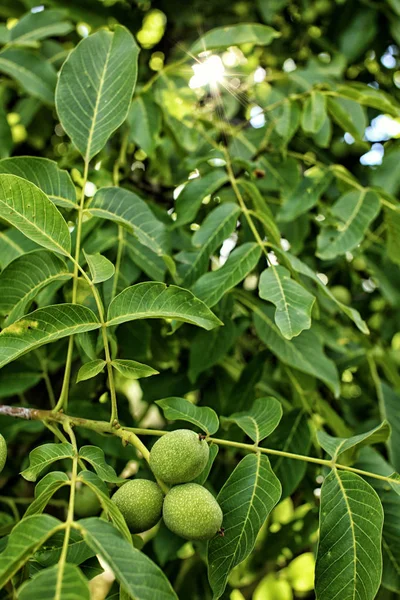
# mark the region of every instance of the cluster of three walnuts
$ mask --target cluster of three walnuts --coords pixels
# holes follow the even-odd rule
[[[207,489],[196,483],[191,483],[206,467],[209,456],[209,447],[205,439],[191,430],[182,429],[167,433],[156,442],[150,451],[150,466],[156,478],[166,484],[174,486],[164,495],[160,487],[153,481],[142,479],[131,480],[118,489],[112,498],[122,513],[131,532],[138,533],[145,531],[156,525],[162,516],[167,527],[176,534],[188,540],[206,540],[212,538],[221,531],[223,516],[221,509],[215,498]]]

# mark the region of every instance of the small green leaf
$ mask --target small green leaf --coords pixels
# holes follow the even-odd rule
[[[18,157],[6,158],[0,161],[0,173],[14,174],[33,183],[45,193],[53,203],[66,209],[76,208],[76,189],[68,172],[59,168],[56,162],[43,157],[17,156]]]
[[[230,417],[222,417],[223,424],[229,424],[234,423],[244,431],[253,441],[257,445],[274,431],[278,425],[282,417],[282,407],[279,401],[272,397],[257,398],[250,410],[232,414]]]
[[[380,409],[382,418],[386,418],[390,424],[391,430],[391,435],[387,442],[388,452],[392,466],[398,471],[400,471],[400,415],[399,411],[400,403],[400,394],[395,391],[384,382],[381,382],[381,400]]]
[[[98,475],[88,470],[87,470],[80,473],[80,480],[92,490],[97,496],[102,508],[109,519],[112,521],[114,525],[128,542],[132,545],[132,537],[126,524],[125,520],[115,502],[109,498],[108,490],[106,485]]]
[[[272,266],[261,273],[259,284],[259,294],[262,299],[272,302],[276,306],[275,317],[275,321],[281,332],[284,337],[289,340],[298,335],[304,330],[311,328],[311,312],[316,298],[311,294],[301,285],[297,282],[291,279],[290,273],[284,266]]]
[[[0,589],[4,589],[5,585],[14,575],[29,559],[36,551],[56,530],[61,528],[62,524],[59,520],[49,515],[35,515],[22,520],[18,523],[11,532],[6,549],[0,555]]]
[[[235,326],[234,322],[230,320],[224,324],[224,327],[209,331],[199,330],[196,334],[190,347],[189,364],[188,376],[191,381],[195,382],[199,374],[210,368],[223,359],[233,346],[239,334],[239,330]]]
[[[60,564],[40,571],[22,585],[18,591],[18,596],[19,600],[32,600],[32,598],[39,598],[42,600],[53,600],[56,598],[59,600],[72,600],[76,599],[83,600],[89,600],[91,599],[88,581],[77,566],[67,563],[60,563]],[[62,564],[62,576],[58,574]]]
[[[151,94],[142,94],[134,99],[131,105],[127,120],[130,127],[130,140],[137,144],[149,157],[153,154],[162,126],[162,114],[159,107],[152,99]]]
[[[0,52],[0,72],[5,73],[17,81],[26,92],[50,106],[54,104],[54,95],[57,78],[57,73],[53,66],[38,54],[23,48],[11,47]]]
[[[68,256],[71,250],[71,239],[67,224],[56,207],[40,189],[30,182],[17,176],[9,174],[0,174],[0,216],[22,232],[26,236],[38,244],[63,255]]]
[[[35,482],[40,473],[54,462],[67,458],[72,459],[74,456],[74,451],[72,445],[67,442],[63,443],[50,443],[41,445],[30,452],[29,457],[29,467],[20,473],[28,481]]]
[[[56,90],[56,106],[61,125],[84,158],[87,163],[102,149],[110,136],[122,123],[127,115],[137,76],[137,60],[139,49],[133,37],[126,28],[116,24],[113,32],[101,30],[82,40],[70,54],[61,69]]]
[[[207,306],[212,307],[221,299],[224,294],[239,283],[256,267],[261,255],[261,250],[258,244],[249,242],[241,245],[231,253],[226,263],[221,267],[215,271],[204,274],[195,284],[192,289],[194,294],[202,300]]]
[[[302,127],[305,132],[310,134],[317,133],[321,128],[326,117],[326,95],[318,91],[311,91],[304,104],[302,116]]]
[[[203,471],[193,480],[192,479],[191,483],[197,483],[200,485],[204,485],[208,478],[214,462],[217,455],[219,451],[219,448],[217,444],[211,443],[209,446],[209,456],[207,464]],[[400,494],[400,489],[399,492]]]
[[[279,500],[281,493],[281,485],[272,470],[268,459],[265,455],[257,454],[251,454],[242,459],[220,491],[217,500],[224,515],[223,526],[225,531],[224,536],[217,536],[208,543],[208,572],[214,600],[221,597],[225,589],[229,575],[233,568],[239,564],[249,556],[255,545],[257,535],[272,510]]]
[[[177,600],[177,597],[168,580],[160,568],[153,563],[147,556],[129,544],[111,524],[95,518],[79,520],[79,526],[83,536],[88,545],[107,562],[123,588],[128,594],[138,600]]]
[[[56,478],[54,473],[50,473],[41,480],[40,493],[37,494],[35,489],[35,499],[28,507],[24,515],[24,519],[29,516],[42,513],[49,501],[56,492],[64,486],[69,485],[70,481],[67,475],[64,473],[57,472]]]
[[[298,336],[289,341],[284,338],[274,323],[270,308],[256,305],[254,309],[254,324],[258,335],[270,351],[277,356],[280,361],[287,365],[313,376],[322,381],[332,390],[336,397],[340,394],[340,384],[337,369],[335,363],[326,356],[324,352],[322,341],[312,329],[303,332]]]
[[[284,414],[278,428],[275,430],[265,443],[266,447],[286,452],[308,456],[311,444],[311,434],[307,415],[303,410],[295,409]],[[283,456],[271,456],[271,463],[274,473],[280,481],[282,486],[282,499],[291,495],[297,488],[306,473],[307,467],[307,463],[302,461],[284,458]]]
[[[400,264],[400,205],[395,204],[392,209],[384,209],[384,218],[387,229],[387,252],[390,259],[396,264]]]
[[[78,333],[97,329],[101,326],[94,313],[84,306],[72,304],[60,304],[36,310],[2,330],[0,334],[0,368],[29,351],[56,340]]]
[[[80,368],[77,377],[76,382],[84,381],[94,377],[98,375],[105,368],[106,364],[105,360],[100,359],[96,359],[84,364]]]
[[[228,177],[225,171],[219,168],[216,168],[205,175],[189,180],[177,198],[175,208],[177,214],[177,218],[174,223],[174,227],[176,227],[192,222],[195,218],[201,206],[203,199],[213,194],[228,181]]]
[[[242,179],[237,182],[239,186],[250,199],[254,206],[257,219],[262,223],[267,236],[270,241],[280,247],[281,235],[273,214],[268,205],[265,199],[254,183]]]
[[[160,372],[149,366],[133,360],[121,359],[114,359],[112,362],[113,367],[120,373],[125,377],[129,379],[135,379],[145,378],[159,373]]]
[[[378,195],[374,192],[365,189],[358,191],[351,191],[341,196],[331,209],[331,214],[337,221],[336,227],[328,226],[323,227],[318,237],[317,244],[318,249],[317,254],[320,258],[326,260],[336,258],[336,256],[342,255],[351,250],[361,243],[369,226],[377,216],[380,210],[380,200]]]
[[[65,262],[51,252],[44,250],[39,250],[21,256],[10,263],[0,274],[0,314],[8,316],[4,325],[9,325],[23,316],[38,293],[46,286],[55,281],[66,281],[73,275],[68,272]]]
[[[0,231],[0,267],[3,269],[16,258],[21,255],[28,252],[39,249],[39,246],[25,236],[17,229],[13,228]]]
[[[89,267],[93,283],[96,284],[106,281],[112,277],[115,272],[115,268],[111,261],[110,261],[99,253],[93,254],[86,254],[84,251],[84,255]]]
[[[211,408],[205,407],[199,407],[184,399],[184,398],[172,397],[156,401],[163,411],[167,420],[180,420],[187,421],[195,425],[204,431],[209,435],[213,435],[219,428],[219,422],[217,414]]]
[[[382,571],[381,539],[383,522],[383,510],[378,496],[371,486],[355,473],[339,472],[335,469],[326,477],[321,490],[320,521],[320,536],[316,563],[315,586],[316,594],[319,600],[331,600],[335,597],[346,598],[362,598],[366,600],[373,600],[380,586]]]
[[[82,446],[79,452],[79,457],[90,464],[95,470],[99,477],[104,481],[112,483],[121,483],[121,479],[117,476],[113,468],[106,463],[104,453],[102,449],[96,446]]]
[[[361,332],[365,334],[369,334],[369,330],[367,325],[357,310],[346,305],[341,302],[333,295],[328,286],[325,285],[318,276],[307,264],[303,262],[297,257],[287,252],[284,254],[294,269],[299,273],[313,280],[317,284],[318,288],[336,304],[342,312],[348,316],[356,325]]]
[[[190,47],[190,54],[198,54],[205,51],[222,48],[226,48],[230,46],[237,46],[243,44],[254,44],[263,46],[268,45],[275,39],[280,37],[280,33],[271,27],[256,23],[240,23],[242,24],[216,28],[209,31],[200,38]]]
[[[10,31],[10,42],[22,45],[50,37],[66,35],[74,28],[71,22],[63,20],[66,14],[63,11],[47,9],[36,13],[29,12],[20,19]]]
[[[209,330],[222,324],[220,320],[215,316],[203,302],[195,297],[191,292],[175,286],[169,286],[159,283],[146,282],[129,287],[119,294],[111,303],[108,310],[108,326],[116,325],[121,323],[138,319],[157,318],[173,319],[194,324]]]
[[[145,245],[141,244],[137,238],[133,235],[126,233],[124,239],[124,244],[128,254],[132,261],[151,279],[155,281],[165,281],[166,265],[162,257]]]
[[[389,438],[391,430],[388,421],[383,421],[380,425],[369,431],[349,438],[343,438],[333,437],[323,431],[319,431],[317,434],[318,441],[324,450],[335,460],[342,454],[348,450],[352,449],[353,451],[366,445],[371,445],[383,442]]]
[[[158,220],[146,203],[136,194],[126,189],[114,187],[104,187],[99,190],[88,205],[87,210],[93,215],[105,219],[109,219],[126,226],[130,229],[141,243],[160,255],[168,252],[169,246],[168,232],[164,224]]]
[[[332,180],[333,176],[332,172],[318,167],[313,167],[306,172],[304,177],[294,191],[289,194],[288,197],[283,199],[283,204],[278,214],[279,221],[284,222],[289,222],[295,219],[301,215],[308,212],[311,208],[315,206],[321,196],[329,186]]]
[[[192,259],[184,272],[182,286],[189,287],[202,275],[206,272],[212,254],[232,232],[235,229],[238,217],[240,213],[240,209],[236,204],[230,203],[224,203],[210,212],[204,220],[201,226],[194,234],[192,238],[192,244],[195,248],[199,248],[197,252],[189,253]]]

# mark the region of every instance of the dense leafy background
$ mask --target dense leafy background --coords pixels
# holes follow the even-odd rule
[[[355,0],[238,0],[230,3],[177,0],[44,0],[2,0],[0,7],[0,275],[0,397],[5,404],[46,410],[63,405],[70,415],[107,422],[118,414],[122,426],[161,429],[185,426],[218,438],[211,446],[211,462],[197,480],[216,494],[225,514],[226,535],[205,544],[185,542],[162,526],[133,540],[118,509],[109,500],[110,491],[131,475],[152,476],[123,429],[106,436],[91,428],[74,428],[80,459],[74,451],[74,435],[56,424],[0,416],[0,430],[9,444],[9,459],[0,479],[0,598],[90,598],[109,598],[222,598],[265,600],[398,599],[400,592],[400,486],[384,479],[400,469],[400,204],[397,199],[400,188],[400,4],[396,0],[359,2]],[[105,519],[80,519],[78,492],[66,556],[61,560],[72,464],[72,477],[98,496]],[[225,70],[223,82],[204,82],[204,60],[211,67]],[[328,460],[384,476],[381,481],[328,465]],[[273,449],[279,454],[244,453],[234,443]],[[311,462],[288,459],[278,451],[311,457]],[[104,578],[105,562],[114,575]],[[156,436],[142,438],[150,448]]]

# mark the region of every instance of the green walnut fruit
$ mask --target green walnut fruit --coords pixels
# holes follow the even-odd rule
[[[0,473],[3,470],[7,459],[7,445],[3,435],[0,434]]]
[[[175,486],[168,492],[164,500],[163,511],[163,516],[166,526],[173,532],[181,537],[190,540],[207,540],[213,538],[221,529],[223,518],[223,513],[218,503],[214,497],[206,488],[194,483]]]
[[[83,485],[76,490],[74,511],[76,516],[84,518],[96,515],[100,512],[101,506],[98,497],[94,491],[86,485]]]
[[[168,484],[172,485],[189,482],[196,478],[203,470],[207,464],[209,456],[209,448],[207,442],[194,432],[190,430],[180,429],[169,433],[159,439],[152,448],[150,454],[150,466],[155,476],[162,481]]]
[[[118,507],[124,517],[128,527],[132,533],[140,533],[146,531],[154,526],[161,519],[163,501],[164,497],[160,487],[153,481],[142,479],[134,479],[125,484],[113,495],[112,499]]]

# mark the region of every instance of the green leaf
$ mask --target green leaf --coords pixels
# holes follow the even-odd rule
[[[378,195],[374,192],[365,189],[358,191],[354,191],[348,192],[339,198],[332,208],[331,213],[337,220],[337,227],[329,226],[323,227],[318,237],[317,244],[318,249],[317,254],[320,258],[325,260],[334,258],[351,250],[361,243],[369,226],[377,216],[380,210],[380,200]]]
[[[141,243],[160,255],[168,252],[169,245],[167,229],[164,224],[159,221],[145,202],[138,196],[132,192],[123,188],[111,187],[100,188],[87,207],[88,212],[97,217],[111,220],[126,226],[131,230]]]
[[[0,274],[0,314],[7,315],[6,325],[9,325],[24,315],[37,294],[46,286],[52,282],[57,281],[67,281],[72,275],[67,270],[65,262],[51,252],[44,250],[39,250],[34,252],[23,255],[11,262]]]
[[[10,126],[7,119],[7,114],[2,102],[0,98],[0,160],[9,156],[12,150],[14,143],[12,138],[12,134]]]
[[[63,11],[47,9],[36,13],[30,12],[23,16],[10,31],[10,41],[19,45],[31,43],[35,41],[42,40],[49,37],[66,35],[74,28],[71,22],[63,20],[65,15]]]
[[[253,405],[249,410],[232,414],[230,417],[223,417],[222,422],[227,425],[234,423],[244,431],[253,441],[257,445],[274,431],[278,425],[282,417],[282,407],[279,401],[272,397],[265,397],[256,399]]]
[[[209,582],[212,588],[215,600],[221,597],[225,589],[228,577],[233,568],[239,564],[249,556],[254,547],[257,535],[268,516],[279,500],[281,493],[281,485],[272,470],[268,459],[265,455],[257,454],[251,454],[242,459],[220,491],[217,500],[221,507],[224,517],[223,525],[225,532],[223,537],[218,536],[209,542],[208,547]]]
[[[256,211],[256,217],[263,225],[269,240],[280,247],[280,242],[281,236],[273,215],[267,203],[254,183],[244,180],[238,180],[238,185],[251,200]]]
[[[61,471],[51,471],[39,480],[35,487],[34,495],[36,500],[46,490],[48,486],[52,485],[54,482],[65,481],[70,481],[69,477],[65,472]]]
[[[160,568],[153,563],[147,556],[129,544],[110,523],[94,518],[78,521],[83,536],[88,545],[107,562],[119,582],[126,592],[137,600],[177,600],[177,597],[168,580]]]
[[[152,99],[149,93],[145,93],[135,98],[132,103],[129,112],[127,121],[130,127],[130,133],[129,131],[130,140],[137,144],[149,156],[153,155],[162,126],[162,114],[159,107]]]
[[[0,334],[0,367],[14,360],[29,351],[56,340],[78,333],[97,329],[101,326],[94,313],[84,306],[72,304],[60,304],[36,310],[2,330]]]
[[[166,265],[163,258],[146,246],[142,244],[132,235],[126,234],[124,238],[124,244],[128,254],[132,261],[151,279],[155,281],[164,281],[166,270]]]
[[[398,117],[400,116],[400,106],[395,102],[393,97],[381,89],[376,89],[364,83],[358,82],[354,82],[338,86],[336,92],[343,97],[353,100],[359,104],[374,108],[382,112],[388,113],[393,116]]]
[[[292,139],[298,128],[300,123],[301,111],[298,102],[285,99],[281,108],[279,115],[275,120],[275,128],[280,137],[287,143]]]
[[[194,234],[192,238],[192,245],[200,250],[193,254],[193,258],[190,262],[188,269],[184,272],[183,287],[190,287],[200,276],[206,272],[212,254],[233,231],[236,227],[237,220],[240,213],[240,209],[236,204],[230,203],[224,203],[210,212],[204,220],[201,226]]]
[[[400,264],[400,206],[396,205],[391,209],[384,209],[384,218],[387,230],[387,253],[390,259],[396,264]]]
[[[219,448],[217,444],[211,443],[209,446],[209,456],[206,467],[204,469],[196,478],[191,481],[191,483],[197,483],[200,485],[204,485],[208,478],[214,462],[217,455],[219,451]]]
[[[72,445],[66,441],[65,443],[50,443],[39,446],[30,452],[29,457],[29,467],[20,473],[28,481],[35,482],[40,473],[54,462],[67,458],[73,459],[74,455],[74,451]]]
[[[287,252],[284,254],[290,262],[292,266],[297,272],[310,278],[318,285],[319,289],[335,303],[343,313],[351,319],[362,333],[369,334],[369,330],[367,325],[357,310],[346,305],[341,302],[334,296],[330,290],[310,267],[295,256]]]
[[[262,299],[272,302],[276,306],[275,317],[275,322],[284,337],[289,340],[298,335],[304,330],[311,328],[311,312],[316,298],[311,294],[301,285],[297,282],[291,279],[290,273],[284,266],[272,266],[262,272],[259,281],[259,294]]]
[[[9,398],[15,395],[23,393],[40,382],[42,378],[42,373],[37,370],[31,370],[27,367],[17,362],[2,368],[0,372],[0,398]]]
[[[41,567],[48,567],[56,565],[59,562],[61,554],[65,535],[63,531],[59,531],[52,535],[47,544],[35,553],[34,558]],[[71,563],[77,565],[81,564],[89,558],[93,557],[95,554],[87,545],[83,540],[80,534],[77,530],[72,529],[70,533],[70,538],[67,553],[67,563]]]
[[[384,442],[389,438],[391,432],[389,423],[387,421],[383,421],[380,425],[369,431],[349,438],[343,438],[333,437],[323,431],[317,431],[317,438],[319,443],[326,452],[336,461],[341,454],[351,449],[355,451],[365,445],[371,445]]]
[[[343,599],[363,598],[363,600],[373,600],[380,585],[382,570],[381,537],[383,522],[383,510],[378,496],[371,486],[355,473],[339,472],[335,469],[326,477],[321,490],[320,521],[320,537],[316,565],[315,586],[316,594],[319,600],[331,600],[336,597]]]
[[[113,263],[104,256],[99,253],[93,254],[86,254],[84,251],[84,255],[88,265],[93,283],[96,284],[106,281],[114,276],[115,270]]]
[[[382,418],[388,419],[391,429],[391,435],[387,443],[390,461],[396,471],[400,471],[400,415],[399,411],[400,403],[400,394],[395,391],[384,382],[381,382],[381,396],[380,409]]]
[[[226,183],[229,179],[226,173],[223,169],[217,168],[202,176],[192,179],[188,181],[176,200],[175,207],[177,218],[174,223],[174,227],[178,227],[185,224],[190,223],[194,220],[205,198],[213,194]]]
[[[318,132],[322,127],[326,117],[326,95],[318,91],[311,91],[310,95],[306,98],[303,109],[301,122],[303,130],[307,133],[314,134]]]
[[[283,204],[278,214],[279,221],[284,222],[288,222],[292,221],[301,215],[307,212],[316,205],[321,196],[329,186],[332,180],[333,176],[332,172],[319,167],[311,167],[305,174],[300,183],[293,192],[283,199]]]
[[[83,381],[90,379],[98,375],[105,367],[107,363],[101,359],[95,359],[81,366],[78,373],[76,381],[77,383]]]
[[[79,452],[79,457],[90,464],[95,470],[102,481],[113,483],[121,483],[121,479],[116,474],[113,468],[106,463],[104,453],[102,449],[96,446],[82,446]]]
[[[227,320],[223,328],[215,329],[209,332],[201,330],[197,332],[190,347],[189,364],[189,369],[188,374],[190,381],[195,382],[199,374],[203,372],[216,364],[225,357],[234,344],[239,334],[239,331],[231,320]]]
[[[221,299],[224,294],[239,283],[256,267],[261,255],[261,250],[258,244],[254,243],[245,243],[233,251],[224,265],[215,271],[207,273],[201,277],[195,284],[192,289],[194,294],[202,300],[207,306],[212,307]]]
[[[0,179],[0,216],[22,232],[26,236],[38,244],[63,255],[68,256],[71,250],[71,239],[67,224],[58,210],[43,192],[31,182],[11,174],[1,174]]]
[[[14,174],[33,183],[45,193],[54,204],[68,209],[76,208],[76,189],[68,172],[59,168],[56,162],[43,157],[17,156],[18,157],[7,158],[0,161],[0,173]]]
[[[222,324],[220,320],[213,314],[205,304],[190,292],[176,286],[167,286],[161,283],[145,282],[127,288],[114,299],[108,308],[108,326],[117,325],[121,323],[138,319],[157,318],[174,319],[196,325],[205,329],[209,330]]]
[[[384,587],[395,592],[400,593],[400,525],[398,517],[400,513],[400,485],[395,483],[389,484],[385,481],[379,480],[375,478],[367,478],[368,482],[375,490],[378,494],[382,503],[384,514],[384,521],[382,535],[382,552],[383,562],[382,583]],[[395,479],[399,480],[399,474],[392,474],[392,467],[383,458],[378,452],[371,448],[366,447],[361,450],[359,459],[356,464],[357,468],[388,477],[395,475]]]
[[[12,261],[19,256],[39,248],[36,244],[22,234],[19,230],[12,228],[0,231],[0,266],[2,270]]]
[[[240,23],[242,24],[215,28],[209,31],[200,38],[190,47],[190,54],[198,54],[204,51],[222,48],[226,48],[230,46],[236,46],[249,43],[263,46],[268,45],[275,39],[282,35],[277,31],[269,26],[256,23]]]
[[[53,600],[56,598],[59,600],[90,600],[90,592],[88,582],[78,567],[68,563],[64,563],[63,567],[61,580],[59,582],[59,565],[54,566],[40,571],[22,585],[18,591],[18,596],[19,600],[32,600],[32,598],[39,598],[42,600]]]
[[[61,125],[84,158],[87,163],[102,149],[110,136],[122,123],[127,115],[137,76],[137,59],[139,50],[133,37],[126,28],[117,25],[113,32],[102,30],[82,40],[70,54],[61,69],[56,90],[56,106]]]
[[[285,364],[313,376],[322,381],[332,390],[336,397],[340,394],[340,384],[336,367],[333,361],[327,358],[324,352],[322,343],[318,336],[312,330],[304,331],[298,336],[290,341],[282,337],[279,330],[273,323],[271,313],[268,307],[263,308],[258,304],[254,309],[254,324],[258,335],[265,344],[267,348],[281,360]]]
[[[125,520],[115,502],[109,498],[107,486],[98,475],[88,470],[80,472],[80,480],[92,490],[97,496],[102,508],[107,516],[119,531],[130,544],[132,543],[132,537],[126,524]]]
[[[197,406],[188,401],[183,398],[176,397],[172,397],[156,401],[163,411],[165,418],[169,420],[181,420],[189,422],[197,426],[209,435],[213,435],[219,428],[219,420],[215,411],[210,408]]]
[[[0,554],[0,589],[4,589],[4,586],[13,576],[23,566],[42,544],[58,529],[62,526],[61,522],[57,519],[49,515],[34,515],[19,522],[14,528],[9,537],[7,546],[5,551]]]
[[[112,366],[120,373],[125,377],[129,379],[137,379],[149,377],[153,375],[159,374],[159,372],[151,367],[142,363],[133,360],[121,359],[114,359],[112,362]]]
[[[40,493],[37,495],[35,489],[35,499],[28,507],[24,515],[24,519],[29,516],[42,513],[49,501],[56,492],[64,486],[69,485],[70,481],[67,475],[64,473],[57,472],[57,478],[51,477],[56,474],[50,473],[46,476],[45,476],[41,482]]]
[[[308,456],[311,444],[311,434],[306,414],[303,410],[295,409],[289,412],[284,414],[278,428],[274,431],[264,444],[270,448],[291,453]],[[282,486],[282,499],[291,495],[297,488],[306,473],[307,467],[307,463],[303,461],[288,459],[281,456],[271,456],[271,463],[274,473],[280,481]]]
[[[52,65],[37,54],[26,49],[16,48],[7,48],[0,53],[0,72],[7,74],[18,82],[24,90],[36,98],[49,105],[54,105],[54,96],[57,79],[56,71]]]
[[[364,109],[358,104],[350,100],[341,98],[328,98],[328,111],[333,120],[342,128],[344,132],[348,132],[358,141],[362,139],[367,123],[365,118]]]

